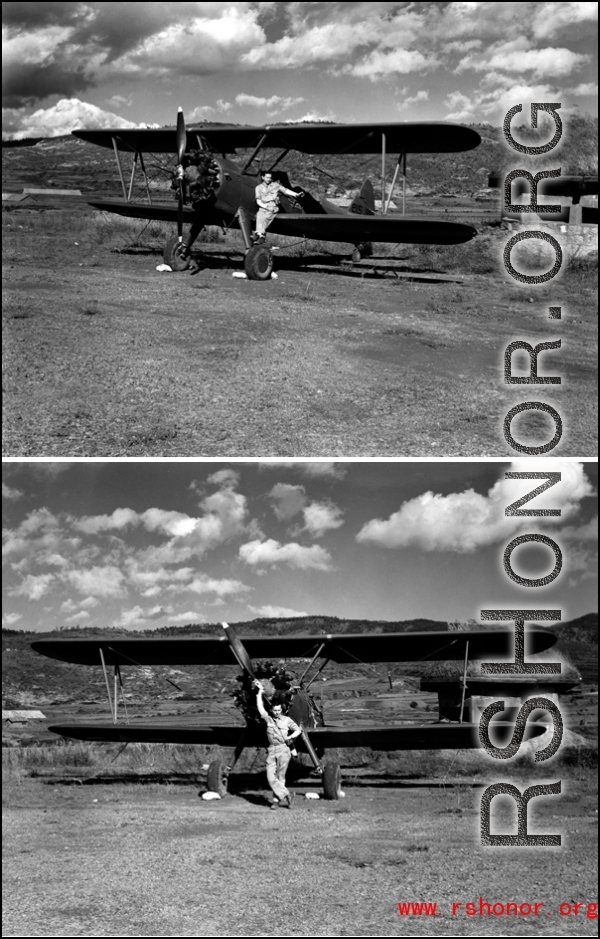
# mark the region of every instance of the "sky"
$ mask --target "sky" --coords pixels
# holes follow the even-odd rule
[[[593,2],[150,2],[4,2],[3,7],[3,134],[7,137],[56,136],[80,127],[93,128],[173,125],[178,105],[183,107],[188,122],[201,121],[261,124],[295,120],[332,120],[338,122],[432,120],[501,124],[504,113],[516,103],[535,101],[562,102],[563,114],[577,110],[597,115],[597,4]]]
[[[119,462],[7,461],[3,466],[3,627],[39,631],[75,625],[136,630],[191,623],[241,622],[257,618],[329,615],[348,619],[478,621],[480,609],[561,608],[564,621],[596,610],[597,464],[547,459],[506,462],[212,462]],[[543,533],[561,547],[563,569],[549,586],[531,588],[513,583],[501,566],[505,548],[518,534]],[[562,480],[525,507],[560,509],[560,515],[535,518],[506,517],[504,509],[540,483],[506,478],[506,472],[560,471]],[[517,546],[512,556],[513,569],[520,577],[541,578],[554,568],[554,554],[545,544]]]

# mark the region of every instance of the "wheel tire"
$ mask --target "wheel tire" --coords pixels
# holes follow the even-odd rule
[[[207,776],[207,790],[217,793],[223,799],[227,794],[227,767],[225,763],[219,760],[215,760],[210,763]]]
[[[325,765],[323,775],[323,788],[326,800],[337,800],[340,798],[341,786],[341,768],[339,764],[331,762]]]
[[[173,271],[182,271],[188,268],[190,263],[190,258],[181,258],[181,252],[183,245],[176,234],[166,242],[163,254],[164,262],[170,266]]]
[[[352,255],[352,261],[353,263],[357,263],[362,259],[362,255],[360,249],[357,247],[353,250]]]
[[[263,245],[258,245],[250,248],[246,253],[244,261],[244,266],[248,279],[257,280],[265,280],[269,279],[273,270],[273,255],[269,248]]]

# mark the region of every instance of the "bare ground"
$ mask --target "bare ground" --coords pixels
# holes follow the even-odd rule
[[[526,399],[550,402],[562,416],[565,434],[552,456],[596,454],[595,365],[596,322],[592,267],[568,272],[551,288],[524,288],[500,274],[502,235],[487,235],[467,246],[429,254],[410,245],[393,249],[397,273],[466,272],[465,283],[413,282],[393,275],[354,277],[329,256],[331,274],[281,257],[278,279],[260,284],[231,277],[242,264],[233,234],[223,245],[202,245],[208,265],[195,274],[157,274],[161,239],[145,236],[130,250],[131,231],[107,228],[87,215],[21,209],[4,214],[4,456],[502,456],[514,453],[502,436],[502,421],[509,408]],[[560,374],[563,385],[533,389],[503,384],[503,352],[508,342],[520,338],[541,342],[561,338],[563,347],[540,358],[540,374]],[[531,412],[514,420],[512,430],[518,440],[529,445],[550,440],[555,429],[548,418]],[[563,321],[549,321],[546,306],[563,304]]]
[[[27,780],[18,800],[4,812],[4,936],[343,936],[382,935],[587,936],[596,934],[596,919],[586,917],[587,903],[596,899],[595,853],[597,816],[592,781],[572,780],[562,784],[567,795],[531,803],[532,829],[563,833],[561,848],[509,849],[482,848],[478,837],[480,787],[419,784],[400,779],[393,784],[347,788],[345,800],[309,802],[298,787],[293,812],[267,810],[260,776],[253,788],[220,802],[202,803],[194,787],[120,785],[62,786]],[[544,903],[536,915],[479,915],[479,897],[488,902]],[[399,916],[397,903],[414,901],[437,902],[437,916]],[[499,807],[498,830],[511,830],[514,820],[507,808]],[[559,904],[581,902],[578,915],[560,915]],[[465,916],[465,903],[475,902],[478,914]],[[451,902],[464,904],[452,917]]]

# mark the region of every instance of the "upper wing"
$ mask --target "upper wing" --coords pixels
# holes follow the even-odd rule
[[[443,631],[366,634],[343,634],[241,638],[248,653],[253,659],[278,658],[312,658],[320,650],[319,657],[339,663],[457,660],[464,659],[467,640],[469,658],[493,657],[506,658],[512,656],[514,649],[514,635],[511,630],[494,630],[447,632]],[[58,639],[33,641],[32,648],[41,654],[67,662],[91,665],[101,665],[100,648],[107,665],[224,664],[237,664],[227,638],[223,636],[218,638],[134,639]],[[556,636],[539,628],[531,628],[526,631],[526,653],[530,654],[550,648],[557,640]]]
[[[279,213],[270,225],[270,231],[279,234],[291,236],[305,236],[318,239],[352,243],[372,241],[394,243],[441,244],[457,244],[470,241],[478,232],[470,225],[442,220],[380,215],[324,214],[305,214]]]
[[[375,750],[391,751],[396,750],[456,748],[461,749],[479,748],[478,724],[439,723],[435,724],[394,726],[378,725],[369,726],[321,727],[307,730],[312,746],[318,749],[365,746]],[[233,747],[237,745],[242,737],[246,747],[263,747],[267,744],[265,731],[261,725],[205,726],[178,726],[161,724],[72,724],[49,726],[49,731],[69,738],[93,741],[105,741],[198,744]],[[493,721],[490,726],[495,745],[506,745],[512,737],[514,726],[511,722]],[[525,740],[542,734],[549,728],[543,723],[527,722]],[[296,740],[297,750],[307,752],[301,737]]]
[[[226,153],[257,146],[264,136],[263,147],[288,148],[311,154],[364,153],[380,153],[382,149],[382,135],[385,135],[385,148],[388,153],[446,153],[470,150],[478,146],[481,141],[479,134],[468,127],[442,122],[408,122],[404,123],[364,124],[283,124],[258,127],[236,126],[208,126],[187,130],[187,149],[199,148],[198,135],[216,152]],[[175,129],[115,129],[104,130],[78,130],[73,132],[75,136],[100,146],[113,149],[113,139],[120,150],[158,153],[162,152],[177,153]]]

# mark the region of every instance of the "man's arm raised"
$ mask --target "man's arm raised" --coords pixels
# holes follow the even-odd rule
[[[258,710],[261,716],[265,720],[267,720],[269,716],[264,706],[263,699],[263,688],[259,681],[256,680],[253,685],[257,692],[257,697],[256,701]]]

